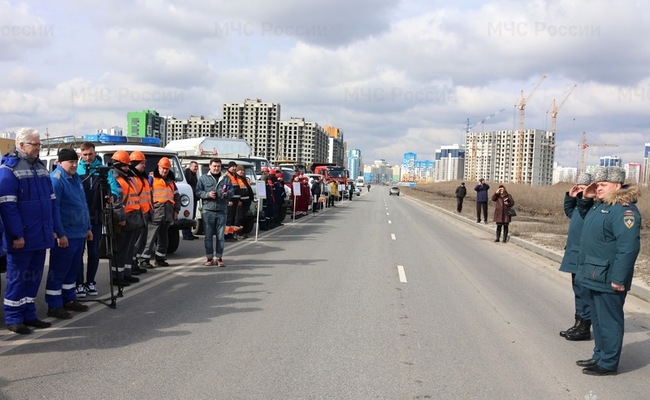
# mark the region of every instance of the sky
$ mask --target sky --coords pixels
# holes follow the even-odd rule
[[[118,125],[126,131],[126,112],[153,108],[162,115],[186,118],[194,114],[221,120],[223,103],[256,99],[281,104],[281,120],[297,117],[342,129],[349,148],[360,148],[365,165],[379,159],[399,165],[405,152],[416,152],[418,160],[432,159],[438,147],[462,142],[468,121],[474,131],[519,129],[519,114],[515,107],[523,93],[526,100],[524,129],[551,129],[551,104],[557,102],[556,162],[569,167],[578,166],[580,138],[585,131],[587,139],[586,164],[596,164],[601,156],[620,156],[624,163],[643,161],[644,144],[650,141],[648,122],[650,99],[650,8],[646,1],[520,0],[469,1],[415,0],[262,0],[234,1],[98,0],[20,1],[0,0],[0,132],[13,131],[28,125],[52,136],[81,135]]]

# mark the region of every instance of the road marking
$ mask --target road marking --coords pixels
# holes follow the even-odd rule
[[[388,213],[386,213],[386,215],[391,215]]]
[[[396,240],[396,238],[395,234],[391,234],[391,238],[392,240]]]
[[[388,220],[388,224],[391,224],[392,223],[391,220]]]
[[[405,274],[404,267],[400,265],[397,266],[400,282],[403,283],[407,283],[406,275]]]

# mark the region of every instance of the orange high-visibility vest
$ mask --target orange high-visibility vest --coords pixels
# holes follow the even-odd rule
[[[153,193],[153,203],[160,203],[169,202],[175,205],[174,198],[174,182],[167,184],[164,179],[155,177],[153,179],[153,185],[152,189]]]
[[[133,181],[129,179],[128,181],[122,176],[116,177],[116,182],[120,185],[122,192],[122,203],[123,203],[125,212],[127,213],[140,210],[140,198],[137,190]]]
[[[144,179],[137,177],[135,180],[135,186],[138,193],[140,193],[139,199],[140,201],[140,208],[142,212],[147,213],[151,210],[152,206],[152,192],[151,187],[148,181],[145,177]]]

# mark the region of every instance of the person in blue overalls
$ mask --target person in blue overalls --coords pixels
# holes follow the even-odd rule
[[[49,328],[51,323],[37,319],[35,303],[43,272],[47,249],[53,246],[56,240],[62,236],[62,229],[59,218],[55,218],[55,197],[47,168],[39,158],[40,138],[39,132],[31,128],[21,128],[15,138],[15,150],[5,155],[0,163],[0,214],[4,223],[4,242],[8,252],[7,259],[6,288],[4,299],[5,324],[8,330],[20,334],[31,334],[31,328]]]
[[[623,308],[627,292],[631,289],[635,262],[640,249],[640,237],[641,217],[636,204],[640,193],[638,185],[625,185],[625,171],[619,167],[597,167],[592,176],[594,182],[585,189],[583,196],[597,200],[585,217],[578,260],[577,280],[588,292],[595,345],[591,358],[577,361],[577,365],[583,367],[583,373],[596,376],[613,375],[617,373],[621,354],[624,331],[624,313]]]

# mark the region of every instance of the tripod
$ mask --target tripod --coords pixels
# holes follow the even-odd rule
[[[117,297],[123,297],[123,286],[117,286],[117,293],[112,277],[114,273],[116,277],[118,272],[115,260],[115,245],[116,231],[115,233],[113,206],[107,175],[111,168],[102,166],[97,168],[99,173],[99,193],[101,205],[102,225],[102,238],[93,240],[101,240],[100,245],[100,258],[108,259],[109,265],[109,275],[110,297],[108,298],[94,300],[106,305],[115,310],[117,302]]]

